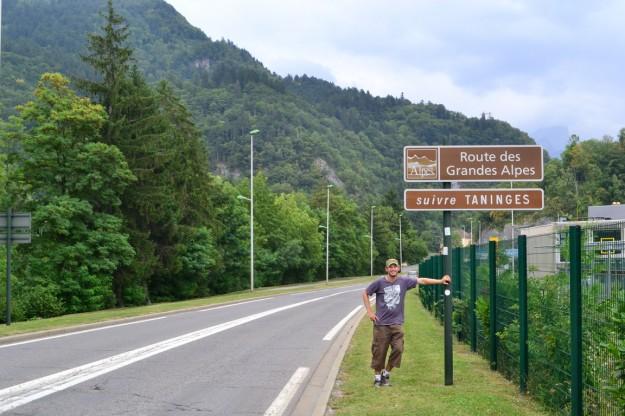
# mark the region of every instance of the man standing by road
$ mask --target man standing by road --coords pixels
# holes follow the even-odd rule
[[[390,386],[390,373],[392,369],[400,367],[404,343],[403,323],[404,319],[404,305],[405,295],[408,290],[415,288],[418,284],[425,285],[443,284],[448,285],[452,280],[447,274],[440,279],[435,279],[423,277],[411,278],[397,275],[400,271],[399,262],[395,259],[387,259],[385,270],[387,274],[374,281],[364,290],[362,295],[367,314],[373,323],[372,356],[371,366],[375,372],[374,387]],[[376,311],[374,314],[369,301],[369,296],[376,294]],[[387,362],[386,358],[389,345],[392,349]]]

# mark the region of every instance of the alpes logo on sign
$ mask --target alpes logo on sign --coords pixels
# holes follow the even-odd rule
[[[438,158],[438,148],[415,148],[411,149],[407,149],[405,170],[405,180],[438,180],[438,168],[437,164]]]

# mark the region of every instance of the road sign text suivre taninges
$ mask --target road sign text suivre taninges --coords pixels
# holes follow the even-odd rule
[[[470,189],[406,189],[404,197],[404,209],[416,211],[421,210],[427,211],[438,210],[465,210],[486,211],[509,210],[541,210],[543,206],[543,190],[538,188],[524,189],[519,188],[513,189]]]

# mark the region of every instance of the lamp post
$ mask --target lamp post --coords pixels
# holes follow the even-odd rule
[[[400,264],[400,268],[402,267],[403,263],[402,243],[402,218],[403,214],[399,214],[399,244]]]
[[[251,234],[250,241],[250,285],[252,291],[253,289],[253,275],[254,271],[253,262],[253,226],[252,224],[250,231],[250,236]],[[252,199],[249,198],[242,195],[238,195],[237,198],[241,200],[249,201],[251,205]],[[250,221],[253,222],[252,218]]]
[[[249,131],[250,139],[250,208],[250,290],[253,291],[254,289],[254,194],[253,185],[254,181],[253,158],[253,141],[254,135],[261,131],[257,129]]]
[[[10,202],[7,211],[7,234],[6,245],[7,261],[6,268],[7,266],[6,283],[6,317],[5,322],[8,327],[11,323],[11,277],[10,279],[11,271],[10,267],[11,245],[11,206]],[[2,0],[0,0],[0,77],[1,75],[2,53]],[[7,169],[6,167],[7,184],[8,182],[8,177],[9,151],[7,145],[6,159]]]
[[[326,218],[326,284],[329,284],[329,238],[330,234],[329,221],[330,216],[329,212],[330,202],[330,188],[334,186],[330,183],[327,187],[327,195]]]
[[[327,252],[328,254],[329,241],[327,237],[328,232],[329,234],[329,229],[327,226],[323,225],[319,225],[320,230],[321,229],[324,229],[326,233],[326,284],[328,284],[328,257]]]
[[[372,207],[371,205],[370,226],[370,276],[373,277],[373,215],[374,209],[376,206],[374,204]]]
[[[366,234],[362,236],[363,238],[370,239],[370,235],[368,234]]]

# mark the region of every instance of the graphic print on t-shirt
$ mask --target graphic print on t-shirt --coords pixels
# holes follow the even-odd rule
[[[401,289],[400,285],[392,285],[384,288],[384,299],[387,309],[392,310],[399,305],[400,301],[400,295]]]

